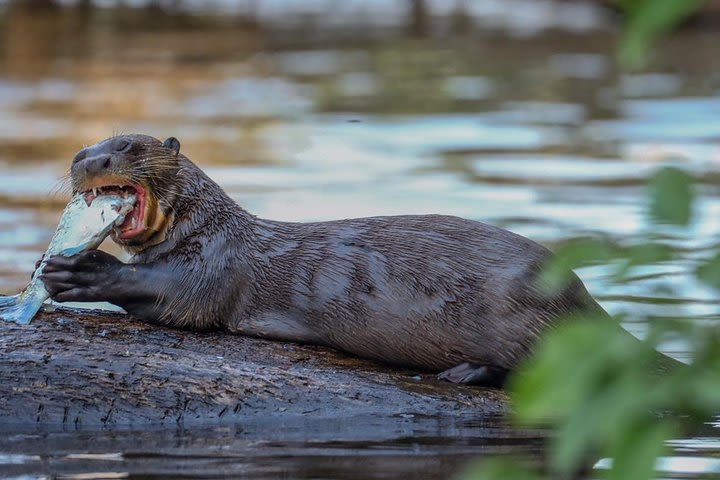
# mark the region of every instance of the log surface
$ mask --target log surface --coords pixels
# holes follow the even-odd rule
[[[64,308],[51,312],[41,312],[30,325],[24,326],[0,322],[0,424],[62,425],[69,428],[136,426],[167,426],[229,423],[274,418],[343,418],[360,415],[493,415],[506,412],[507,399],[502,391],[448,384],[437,381],[433,374],[398,369],[355,358],[327,348],[270,341],[218,332],[202,333],[175,330],[136,322],[121,314]]]

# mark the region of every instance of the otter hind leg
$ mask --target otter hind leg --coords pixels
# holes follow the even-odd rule
[[[492,387],[503,387],[509,373],[508,369],[492,365],[487,365],[465,362],[449,369],[439,374],[438,379],[447,381],[452,383],[481,385]]]

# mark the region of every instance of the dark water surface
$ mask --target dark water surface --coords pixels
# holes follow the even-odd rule
[[[42,475],[51,470],[63,478],[87,478],[91,475],[103,478],[223,478],[374,479],[399,478],[426,479],[444,479],[472,463],[478,455],[519,451],[537,456],[542,440],[539,435],[508,429],[499,418],[391,418],[361,417],[330,421],[310,418],[300,421],[281,421],[269,419],[263,423],[182,431],[113,432],[99,435],[95,432],[10,433],[0,441],[0,460],[6,475]]]
[[[610,16],[588,2],[470,2],[465,15],[428,1],[431,12],[409,13],[400,1],[374,1],[356,9],[329,2],[241,2],[254,16],[237,16],[228,2],[182,2],[191,8],[170,15],[155,9],[95,8],[32,9],[0,2],[0,293],[21,289],[48,241],[67,197],[59,182],[76,150],[118,131],[179,137],[185,153],[209,172],[242,206],[261,216],[285,220],[309,220],[405,213],[446,213],[499,224],[550,246],[588,233],[631,244],[646,231],[643,182],[662,164],[676,164],[690,170],[702,183],[692,230],[672,240],[683,254],[681,260],[645,268],[630,285],[614,286],[605,267],[586,268],[578,272],[606,310],[627,314],[629,330],[641,335],[645,326],[636,319],[648,315],[689,317],[717,323],[720,302],[714,292],[692,280],[696,261],[711,254],[720,230],[720,34],[708,29],[686,29],[664,45],[648,71],[632,74],[618,73],[613,58],[616,39]],[[56,472],[68,478],[125,478],[227,475],[257,478],[445,478],[469,459],[490,452],[538,452],[539,436],[511,431],[499,421],[448,417],[421,419],[350,419],[340,425],[314,421],[286,426],[277,422],[198,431],[6,433],[0,440],[0,475],[30,478]],[[720,469],[720,434],[710,424],[702,437],[676,440],[673,452],[658,465],[665,478],[701,478]],[[683,357],[683,345],[667,345],[668,352]],[[197,6],[213,4],[212,13]]]

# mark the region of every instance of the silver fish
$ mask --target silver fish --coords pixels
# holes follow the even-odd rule
[[[77,194],[66,207],[41,263],[35,271],[29,284],[18,296],[0,296],[0,319],[21,324],[29,324],[49,295],[43,282],[39,278],[49,258],[54,255],[72,256],[86,249],[97,248],[110,233],[113,227],[121,225],[127,214],[132,210],[136,200],[134,195],[125,196],[103,195],[96,197],[88,207],[83,194]]]

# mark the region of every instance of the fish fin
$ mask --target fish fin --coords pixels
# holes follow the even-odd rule
[[[10,297],[0,297],[0,319],[4,321],[12,322],[23,325],[29,324],[42,305],[30,301],[18,302],[19,295]]]
[[[15,296],[0,296],[0,307],[1,307],[13,304],[17,301],[18,295],[13,295]]]

